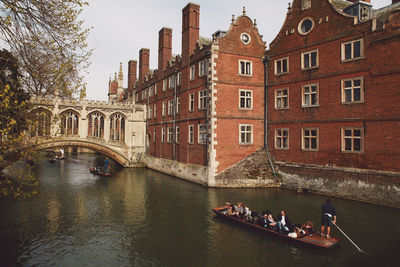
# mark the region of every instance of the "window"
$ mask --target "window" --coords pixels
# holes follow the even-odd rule
[[[167,135],[167,143],[172,143],[173,141],[173,129],[172,127],[168,127],[167,132],[168,130]]]
[[[162,130],[161,133],[161,142],[164,143],[165,143],[165,128],[160,129]]]
[[[110,118],[110,140],[113,141],[121,142],[125,142],[125,118],[122,114],[118,113],[114,113]]]
[[[164,93],[167,89],[167,79],[164,79],[163,82],[163,88],[162,89]]]
[[[155,84],[154,87],[154,95],[157,95],[158,88],[158,84]]]
[[[103,114],[96,112],[92,113],[88,116],[88,136],[100,138],[104,138],[104,123],[105,117]],[[37,128],[42,128],[45,124],[41,122],[43,121],[39,121],[39,124]],[[50,121],[50,117],[48,117],[48,123],[45,123],[49,126]],[[41,113],[43,119],[43,115],[47,113]],[[48,130],[48,134],[50,130],[50,128],[49,127]],[[39,133],[44,131],[38,131]]]
[[[362,152],[363,150],[363,146],[362,142],[363,136],[363,129],[361,128],[342,128],[342,151],[347,152]]]
[[[199,110],[204,109],[206,109],[207,105],[207,91],[205,90],[201,90],[203,91],[199,91]]]
[[[154,104],[154,119],[158,118],[157,117],[157,106],[158,105]]]
[[[177,97],[176,100],[177,101],[176,108],[176,113],[179,114],[180,112],[180,97]]]
[[[275,129],[275,149],[288,149],[289,147],[289,130],[287,129]]]
[[[303,135],[302,142],[302,148],[303,150],[314,151],[318,150],[318,129],[316,128],[303,128],[302,131],[302,137]]]
[[[194,80],[195,78],[195,65],[192,65],[190,68],[190,80]]]
[[[171,89],[175,88],[175,76],[173,75],[174,76],[170,76],[169,79],[169,88]]]
[[[177,75],[177,85],[180,86],[181,84],[182,77],[182,73],[180,71]]]
[[[364,101],[363,83],[363,79],[364,78],[360,77],[359,78],[355,78],[342,80],[342,103],[359,103]]]
[[[138,99],[139,93],[138,95],[138,92],[135,96],[135,100],[137,103]]]
[[[311,85],[307,85],[303,86],[302,91],[302,107],[305,107],[318,106],[318,86],[317,84],[313,84]]]
[[[180,135],[180,127],[178,126],[176,126],[176,132],[175,137],[176,141],[174,142],[179,143]]]
[[[307,52],[303,52],[301,55],[301,66],[303,70],[306,69],[315,68],[319,66],[318,57],[318,50],[314,50],[314,51]]]
[[[308,17],[300,21],[299,25],[298,26],[298,31],[301,35],[305,35],[309,33],[313,28],[314,27],[314,23],[312,19]]]
[[[251,141],[253,141],[252,125],[242,124],[240,124],[239,127],[239,144],[250,144],[254,143]]]
[[[153,135],[153,142],[155,145],[156,141],[156,131],[154,128]]]
[[[194,127],[193,125],[189,125],[188,128],[189,133],[188,136],[188,142],[189,144],[193,144],[194,142]]]
[[[166,102],[162,102],[162,116],[165,117],[166,113]]]
[[[279,75],[289,73],[289,58],[287,57],[288,58],[284,58],[276,60],[275,61],[275,75]]]
[[[248,75],[248,76],[252,75],[252,63],[251,61],[239,60],[239,74],[242,75]]]
[[[206,125],[204,124],[200,124],[198,127],[198,143],[201,144],[206,144],[207,140],[207,134]]]
[[[249,36],[247,33],[242,33],[240,36],[240,40],[245,44],[249,44],[251,40],[250,34]]]
[[[207,74],[208,60],[203,60],[205,61],[201,61],[199,64],[199,77],[203,76]]]
[[[173,98],[172,100],[169,100],[168,103],[168,113],[169,117],[171,115],[173,115],[174,102]]]
[[[142,90],[141,93],[141,98],[143,101],[144,97],[144,90]]]
[[[189,111],[194,111],[194,93],[191,93],[189,96]]]
[[[342,43],[341,47],[342,55],[342,61],[347,61],[362,58],[363,56],[363,39],[358,39],[360,40],[350,41],[351,42]]]
[[[151,119],[153,114],[153,107],[151,106],[149,106],[148,114],[148,118]]]
[[[248,90],[240,89],[239,92],[239,108],[242,109],[251,109],[252,107],[252,90]]]
[[[149,97],[152,97],[153,95],[153,86],[150,86],[149,91]]]
[[[288,100],[289,89],[287,88],[283,89],[277,89],[275,92],[275,108],[278,109],[287,109],[288,107]]]

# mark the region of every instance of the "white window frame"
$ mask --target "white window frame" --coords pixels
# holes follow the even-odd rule
[[[192,65],[190,68],[190,81],[194,80],[195,78],[195,65]]]
[[[179,114],[180,112],[180,105],[181,107],[180,100],[182,98],[178,97],[176,99],[177,104],[176,102],[176,114]]]
[[[283,57],[285,58],[276,59],[274,62],[274,74],[277,75],[281,75],[288,74],[290,70],[289,69],[289,57]],[[287,69],[285,73],[283,70],[283,62],[286,61],[286,65]],[[281,64],[280,63],[280,68],[279,70],[278,65],[279,61]]]
[[[166,77],[163,81],[162,91],[165,92],[167,89],[167,81]]]
[[[356,60],[364,58],[364,42],[363,38],[361,38],[359,39],[341,43],[341,61],[344,62]],[[355,55],[354,45],[356,42],[360,42],[360,55],[359,57],[355,57],[354,53]],[[349,44],[351,45],[351,56],[350,58],[346,58],[346,53],[345,49],[346,45],[350,45]]]
[[[201,77],[207,74],[208,66],[208,60],[206,60],[208,59],[204,60],[200,62],[199,63],[199,77]]]
[[[165,117],[166,115],[166,102],[164,102],[166,101],[162,102],[162,117]]]
[[[169,116],[173,115],[174,105],[174,100],[172,99],[170,100],[168,100],[168,116]]]
[[[280,89],[275,89],[275,109],[289,109],[289,88],[278,88]],[[285,90],[287,91],[286,100],[287,105],[285,106],[278,107],[278,99],[282,99],[281,100],[282,105],[284,103],[283,99],[285,98],[283,94],[283,93]],[[278,96],[278,92],[282,92],[282,95]]]
[[[155,84],[154,87],[154,95],[157,95],[158,91],[157,93],[158,89],[158,84]]]
[[[207,141],[207,128],[206,124],[199,124],[198,127],[198,144],[202,144],[205,145]]]
[[[364,128],[362,127],[345,127],[341,128],[341,151],[345,153],[363,153],[364,151]],[[360,151],[354,150],[354,141],[355,139],[359,139],[360,141]],[[351,148],[350,150],[346,150],[346,144],[345,140],[350,138],[351,142]],[[354,133],[355,130],[359,130],[360,132],[360,136],[355,136]],[[351,130],[351,136],[347,136],[346,137],[345,132],[349,130]]]
[[[153,112],[153,108],[150,104],[149,106],[148,115],[148,119],[152,119]]]
[[[165,143],[165,127],[161,128],[161,142],[164,143]]]
[[[319,128],[312,127],[310,128],[302,128],[301,134],[302,136],[302,150],[305,151],[318,151],[319,149]],[[316,138],[316,148],[312,148],[312,139],[315,138]],[[306,143],[305,138],[308,138],[309,140],[308,145],[309,143],[309,148],[306,147]],[[316,136],[312,135],[312,131],[316,131]],[[309,135],[304,134],[306,133],[304,132],[309,131]]]
[[[149,87],[149,97],[152,97],[153,95],[153,85]]]
[[[238,68],[238,74],[242,76],[252,76],[253,74],[253,70],[252,61],[248,60],[239,59]],[[241,67],[243,66],[244,68]]]
[[[154,107],[154,119],[157,119],[157,105],[155,102]]]
[[[169,77],[168,80],[169,85],[169,89],[173,89],[175,86],[175,76],[173,75]]]
[[[341,89],[342,101],[341,99],[342,104],[349,104],[364,103],[364,77],[357,77],[353,78],[350,78],[341,80]],[[354,91],[356,88],[360,88],[360,100],[354,100]],[[346,101],[346,92],[347,90],[351,90],[351,101]],[[360,86],[354,86],[354,81],[356,80],[360,80]],[[346,87],[346,82],[349,82],[347,81],[351,81],[352,84],[351,87]]]
[[[319,106],[319,84],[317,83],[315,84],[311,84],[303,85],[302,88],[302,107],[314,107]],[[312,104],[312,95],[313,95],[315,94],[316,103],[314,104]],[[307,94],[309,98],[309,104],[306,103],[306,98]],[[312,89],[314,86],[316,91],[314,92],[313,93]],[[309,91],[307,92],[306,93],[306,88],[309,88]]]
[[[287,128],[279,128],[275,129],[275,136],[274,141],[275,149],[284,150],[288,150],[289,148],[289,129]],[[283,134],[286,132],[286,135]],[[286,144],[285,141],[285,137],[286,139]],[[285,143],[286,145],[286,146],[284,145]]]
[[[180,136],[180,127],[178,126],[176,126],[175,131],[175,143],[179,144]]]
[[[319,50],[317,49],[313,50],[304,52],[301,53],[301,69],[304,70],[312,69],[320,67],[319,66]],[[314,53],[316,53],[316,64],[317,65],[313,66],[311,60],[312,57],[310,56]],[[305,65],[305,57],[308,56],[309,58],[309,65],[307,68]]]
[[[247,89],[239,89],[239,109],[241,109],[248,110],[253,108],[253,90]],[[242,98],[244,101],[244,106],[242,106]],[[248,105],[248,101],[247,100],[251,101],[250,102],[250,105]],[[247,94],[250,93],[250,96]],[[244,93],[244,95],[241,94]]]
[[[194,125],[189,125],[188,128],[188,143],[190,144],[194,144]]]
[[[177,74],[177,86],[180,86],[181,84],[182,78],[182,74],[183,73],[179,72]]]
[[[198,102],[198,109],[201,110],[206,109],[207,107],[207,90],[201,90],[200,92],[199,90],[198,97],[199,95]]]
[[[172,143],[173,141],[173,127],[167,127],[167,143]]]
[[[195,95],[194,93],[190,93],[189,96],[189,102],[188,100],[189,106],[189,112],[193,112],[194,111],[195,103],[194,105],[195,101]]]
[[[239,124],[239,145],[252,145],[253,143],[253,125],[251,124]],[[242,138],[242,134],[245,134],[245,139],[243,142]],[[248,137],[250,137],[250,140],[248,140]],[[244,127],[244,130],[241,128]],[[250,127],[250,130],[247,128]],[[251,135],[248,135],[249,134]]]

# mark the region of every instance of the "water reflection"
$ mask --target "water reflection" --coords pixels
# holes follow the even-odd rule
[[[211,208],[228,201],[233,202],[242,201],[252,209],[258,211],[269,209],[275,214],[283,207],[294,222],[304,222],[309,219],[318,227],[320,206],[326,197],[309,194],[305,195],[278,189],[210,189],[144,169],[133,170],[123,169],[113,166],[116,174],[110,178],[97,177],[89,173],[89,168],[95,165],[103,157],[96,155],[69,156],[68,159],[51,164],[44,160],[35,170],[40,180],[39,194],[31,199],[23,201],[6,200],[0,202],[0,251],[3,265],[46,266],[240,266],[244,265],[275,266],[354,266],[366,259],[354,255],[355,249],[350,243],[343,239],[340,247],[329,252],[298,246],[222,220],[213,215]],[[335,199],[334,204],[338,212],[338,224],[365,250],[378,259],[381,254],[387,260],[397,254],[388,248],[399,246],[400,229],[394,226],[400,222],[399,210],[339,199]],[[376,228],[376,219],[381,217],[379,231],[370,231]],[[333,234],[339,235],[338,231],[333,228]]]

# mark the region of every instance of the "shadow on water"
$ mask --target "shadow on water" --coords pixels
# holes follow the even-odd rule
[[[45,160],[34,169],[40,181],[39,195],[24,201],[0,200],[0,254],[3,266],[188,266],[360,266],[386,266],[395,261],[400,238],[400,214],[400,210],[341,199],[332,199],[338,213],[338,224],[368,255],[357,254],[355,248],[334,227],[331,234],[342,238],[340,246],[330,251],[300,246],[215,217],[211,209],[227,201],[234,203],[241,201],[255,211],[270,209],[274,215],[284,208],[292,221],[302,223],[310,219],[319,228],[320,206],[325,200],[324,196],[305,194],[279,189],[218,189],[208,188],[145,169],[124,169],[112,162],[113,176],[109,178],[96,176],[89,173],[89,168],[104,161],[104,156],[95,154],[69,155],[65,161],[57,161],[54,165]]]

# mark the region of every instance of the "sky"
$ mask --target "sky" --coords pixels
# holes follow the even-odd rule
[[[94,51],[85,80],[87,84],[87,99],[96,100],[107,100],[109,78],[114,77],[114,73],[119,71],[120,62],[122,62],[124,78],[124,88],[127,87],[127,65],[129,60],[138,60],[140,48],[150,48],[150,69],[157,69],[158,59],[158,31],[163,27],[173,28],[172,54],[181,54],[181,23],[182,9],[191,1],[185,0],[88,0],[89,4],[83,11],[82,16],[85,28],[92,28],[88,40],[89,45]],[[278,33],[285,19],[288,5],[291,0],[190,0],[200,5],[200,36],[209,38],[218,30],[228,30],[233,15],[240,16],[244,6],[248,17],[256,19],[259,31],[268,46]],[[373,7],[377,9],[391,4],[392,0],[372,0]]]

